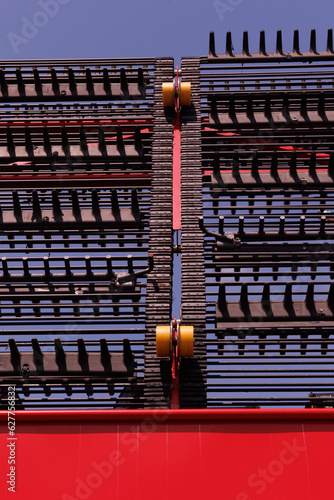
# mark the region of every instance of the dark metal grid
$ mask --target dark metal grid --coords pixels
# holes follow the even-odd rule
[[[203,215],[201,190],[202,185],[201,158],[201,120],[200,64],[198,59],[182,59],[182,81],[191,81],[192,97],[192,106],[182,109],[181,118],[182,123],[181,134],[181,221],[182,225],[181,236],[181,257],[182,261],[181,270],[182,281],[181,298],[181,319],[184,324],[193,325],[195,335],[194,358],[182,359],[180,369],[180,404],[182,408],[192,407],[203,408],[207,407],[206,392],[206,374],[205,289],[203,242],[203,235],[198,224],[198,218]]]
[[[69,119],[79,121],[90,120],[123,120],[123,125],[132,120],[136,120],[140,122],[153,119],[153,102],[144,100],[142,101],[84,102],[80,101],[67,102],[67,103],[58,102],[53,104],[43,103],[1,103],[0,108],[1,126],[9,124],[14,121],[38,120],[49,120],[59,124]]]
[[[152,203],[150,215],[150,252],[154,254],[155,262],[161,273],[156,273],[154,269],[148,280],[147,287],[146,334],[145,351],[145,407],[169,407],[170,403],[171,373],[171,365],[169,361],[156,358],[156,326],[169,324],[171,316],[172,294],[172,248],[173,236],[172,232],[173,166],[173,110],[162,108],[162,83],[174,80],[174,64],[173,59],[166,59],[157,60],[157,77],[155,82],[154,118],[155,128],[153,134],[152,157]]]
[[[152,78],[154,71],[154,60],[114,60],[89,60],[73,61],[69,60],[48,62],[42,61],[3,61],[0,70],[0,96],[5,102],[16,101],[28,101],[83,100],[145,99],[147,92],[152,94]]]
[[[146,128],[144,134],[140,130],[145,128],[137,126],[128,131],[127,127],[113,126],[106,127],[94,125],[77,127],[67,124],[61,127],[50,127],[39,128],[31,126],[17,127],[13,125],[0,132],[0,159],[2,163],[6,161],[14,162],[27,160],[36,163],[47,159],[51,162],[66,160],[74,162],[77,158],[88,162],[96,161],[100,162],[113,157],[125,157],[129,160],[138,156],[144,158],[150,155],[150,134]]]
[[[215,57],[212,35],[209,58],[200,58],[200,108],[197,112],[202,121],[201,132],[193,135],[187,155],[201,139],[202,204],[203,218],[196,218],[202,231],[205,268],[206,325],[205,330],[205,368],[201,371],[207,393],[207,407],[309,407],[309,393],[330,394],[334,389],[334,374],[331,368],[333,355],[333,248],[333,142],[332,138],[333,116],[333,57],[329,32],[329,46],[325,53],[316,53],[314,32],[311,36],[311,51],[306,54],[297,53],[297,36],[291,57],[280,53],[280,35],[278,35],[278,53],[267,55],[262,34],[260,54],[246,54],[247,35],[244,36],[244,55],[232,54],[230,34],[227,38],[227,54]],[[196,407],[199,378],[189,372],[183,381],[184,406]],[[192,283],[201,284],[201,276],[194,271]],[[183,273],[184,290],[192,281]]]
[[[165,261],[172,248],[171,218],[164,207],[171,203],[171,189],[164,188],[159,175],[161,162],[165,164],[163,174],[171,176],[171,156],[166,159],[159,153],[161,137],[172,146],[172,129],[164,130],[165,117],[161,101],[161,82],[173,77],[173,60],[135,60],[35,61],[3,62],[0,82],[3,98],[0,104],[0,173],[2,180],[0,191],[0,247],[1,251],[0,304],[0,349],[3,359],[17,350],[23,359],[30,359],[37,346],[48,360],[61,351],[69,366],[78,371],[77,359],[85,352],[90,360],[99,360],[101,356],[120,367],[125,341],[132,351],[133,369],[122,374],[122,368],[94,373],[90,370],[73,375],[73,370],[57,374],[43,373],[33,374],[32,367],[19,366],[15,379],[17,390],[17,409],[76,408],[141,408],[145,406],[165,405],[165,389],[161,391],[160,364],[148,362],[144,352],[148,330],[164,319],[163,311],[170,313],[171,261]],[[1,382],[1,402],[6,407],[6,390],[11,370]],[[153,287],[155,296],[148,306],[148,287]]]
[[[242,54],[234,54],[231,31],[226,33],[226,49],[225,54],[216,54],[215,39],[214,31],[210,33],[209,44],[209,53],[207,58],[201,58],[212,62],[227,63],[264,62],[297,62],[332,61],[333,52],[333,30],[329,29],[327,35],[327,43],[325,51],[318,51],[316,45],[316,30],[312,29],[310,36],[310,45],[308,51],[301,51],[299,41],[299,30],[294,31],[292,51],[288,52],[283,50],[282,30],[277,31],[275,52],[268,53],[266,49],[265,34],[263,30],[260,32],[259,43],[259,53],[250,53],[248,31],[243,31],[242,48]]]

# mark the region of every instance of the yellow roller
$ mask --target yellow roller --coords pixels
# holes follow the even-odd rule
[[[181,82],[179,88],[179,93],[180,105],[183,106],[190,106],[191,104],[191,83],[189,82]]]
[[[179,356],[182,357],[193,357],[194,335],[194,327],[192,326],[180,325],[179,330]]]
[[[163,106],[165,107],[169,107],[174,106],[174,101],[175,103],[174,96],[174,82],[166,82],[162,84],[162,90]]]
[[[160,325],[156,327],[156,353],[157,357],[170,357],[172,352],[172,342],[171,329],[170,325],[162,326]]]

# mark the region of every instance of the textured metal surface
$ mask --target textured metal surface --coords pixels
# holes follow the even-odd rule
[[[172,132],[161,103],[161,82],[173,76],[173,59],[112,59],[108,60],[54,61],[5,61],[0,66],[0,246],[1,254],[0,287],[0,367],[2,407],[6,407],[8,383],[15,383],[17,402],[20,408],[134,408],[166,404],[160,378],[160,363],[145,353],[153,339],[153,330],[158,321],[169,319],[171,298],[171,170]],[[37,345],[45,367],[37,371],[34,362]],[[131,354],[131,363],[124,361],[124,344]]]
[[[312,29],[310,36],[310,46],[308,51],[301,51],[299,41],[299,31],[295,29],[293,38],[292,51],[289,52],[283,51],[283,43],[281,30],[277,30],[275,52],[267,52],[266,48],[265,33],[262,29],[260,33],[259,42],[259,53],[250,53],[248,32],[244,30],[242,42],[242,54],[234,54],[231,31],[226,33],[226,49],[225,54],[216,54],[215,37],[214,32],[210,32],[209,45],[209,53],[207,58],[209,62],[234,62],[240,64],[248,62],[261,62],[265,61],[270,62],[292,62],[332,61],[333,55],[333,30],[329,29],[327,35],[327,43],[325,51],[317,51],[316,40],[316,30]]]
[[[181,238],[182,278],[181,301],[181,319],[184,324],[190,324],[194,326],[195,341],[194,348],[194,358],[182,359],[180,370],[180,402],[181,408],[197,407],[202,408],[206,406],[206,349],[204,341],[206,337],[204,329],[205,325],[205,289],[203,243],[203,235],[198,225],[198,218],[203,215],[201,190],[202,186],[202,175],[201,168],[202,162],[200,113],[201,115],[200,90],[200,61],[196,58],[182,59],[182,81],[191,81],[192,95],[192,107],[182,109],[181,118],[181,207],[182,225]]]
[[[152,205],[154,202],[154,209],[151,213],[150,232],[150,252],[154,254],[159,270],[158,274],[154,269],[148,278],[147,289],[148,296],[147,301],[146,324],[147,331],[145,339],[145,380],[146,384],[145,397],[145,406],[150,407],[168,407],[170,403],[170,387],[171,369],[169,360],[160,360],[156,355],[155,331],[158,324],[169,324],[171,316],[172,290],[172,188],[173,162],[173,118],[172,111],[164,109],[162,105],[162,83],[173,79],[174,70],[173,60],[168,58],[156,61],[156,68],[154,114],[155,127],[153,137],[152,160]]]
[[[174,202],[174,229],[179,228],[179,194],[181,198],[181,245],[182,257],[181,312],[183,324],[195,326],[195,357],[182,360],[180,370],[180,403],[182,408],[284,406],[318,406],[327,402],[325,396],[334,392],[332,371],[334,312],[333,208],[334,144],[332,136],[334,95],[333,38],[329,29],[326,51],[317,50],[315,31],[311,32],[310,49],[304,53],[299,46],[299,34],[295,31],[292,52],[284,52],[281,33],[277,33],[276,52],[267,51],[264,32],[260,34],[259,54],[249,53],[248,34],[244,33],[242,54],[234,54],[231,33],[226,34],[226,53],[218,56],[211,33],[209,56],[182,59],[182,81],[192,83],[192,105],[180,110],[181,152],[179,145],[179,123],[174,121],[173,109],[162,108],[162,82],[173,82],[173,59],[33,61],[4,61],[0,69],[0,328],[0,353],[8,358],[8,339],[15,339],[19,352],[32,351],[31,338],[37,338],[42,352],[54,349],[54,340],[60,338],[64,351],[75,352],[81,337],[90,352],[99,352],[101,339],[106,339],[110,352],[118,355],[128,337],[136,363],[132,379],[115,387],[113,396],[100,384],[93,400],[86,399],[84,385],[77,390],[77,399],[65,397],[60,383],[51,399],[37,391],[29,396],[18,394],[26,407],[69,407],[169,407],[172,369],[167,359],[158,360],[155,353],[155,326],[169,324],[171,316],[173,269],[173,198]],[[179,190],[179,164],[181,153],[181,194]]]
[[[145,99],[147,89],[150,85],[149,74],[146,65],[154,63],[154,59],[124,59],[106,59],[104,60],[54,60],[49,62],[45,61],[3,61],[0,70],[0,95],[3,101],[7,102],[20,100],[25,102],[34,101],[104,100],[121,99]]]
[[[332,32],[329,31],[327,51],[318,53],[315,44],[315,32],[311,33],[311,50],[306,53],[299,52],[297,32],[292,53],[283,55],[279,33],[276,53],[267,53],[264,43],[264,32],[260,37],[260,54],[249,54],[247,33],[244,37],[243,54],[233,54],[231,36],[228,32],[226,54],[216,56],[213,34],[210,38],[210,55],[199,59],[199,103],[196,108],[197,122],[201,121],[188,153],[193,155],[197,175],[202,174],[201,186],[189,181],[189,196],[196,200],[191,217],[196,217],[205,242],[193,259],[194,269],[192,275],[183,274],[183,290],[203,286],[201,267],[195,268],[203,255],[205,266],[205,292],[194,293],[194,304],[205,298],[206,304],[204,336],[202,341],[206,370],[201,369],[207,391],[207,407],[312,407],[313,395],[333,393],[334,373],[332,369],[333,347],[333,182],[332,98],[333,70]],[[183,390],[189,406],[196,405],[196,392],[190,374],[189,383],[185,382]],[[189,120],[185,117],[182,132],[186,137]],[[189,63],[186,58],[182,63],[182,73],[186,68]],[[315,406],[323,404],[320,396]],[[197,199],[200,188],[201,200]]]

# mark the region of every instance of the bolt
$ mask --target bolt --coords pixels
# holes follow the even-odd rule
[[[43,216],[43,221],[44,223],[48,223],[49,221],[49,217],[45,216],[44,218]]]
[[[320,308],[318,311],[318,315],[321,317],[324,317],[325,316],[325,312],[324,309]]]
[[[307,183],[307,181],[305,177],[301,178],[301,183],[304,185],[308,184]]]
[[[29,372],[29,364],[24,364],[21,369],[22,369],[22,373],[25,374]]]
[[[58,154],[58,151],[54,151],[53,154],[53,156],[58,156],[59,152]]]
[[[66,96],[66,91],[64,90],[62,90],[61,93],[62,96]]]

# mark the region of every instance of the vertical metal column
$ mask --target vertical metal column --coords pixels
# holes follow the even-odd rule
[[[157,324],[168,324],[171,316],[172,282],[172,172],[173,150],[173,118],[172,111],[165,110],[162,105],[162,82],[173,80],[174,68],[173,59],[156,59],[155,72],[154,99],[154,126],[152,152],[152,202],[150,226],[150,251],[155,257],[155,270],[148,276],[146,317],[145,368],[145,407],[168,407],[170,400],[170,362],[165,360],[159,360],[156,356],[155,331]]]
[[[182,323],[194,325],[195,337],[194,358],[182,359],[180,374],[180,402],[181,408],[194,407],[200,408],[206,406],[205,378],[206,367],[205,328],[205,290],[204,267],[203,236],[198,224],[198,219],[202,214],[202,193],[201,115],[200,102],[200,62],[199,58],[182,59],[182,81],[191,81],[192,91],[192,103],[191,107],[183,109],[181,116],[181,206],[182,214],[181,219],[182,225],[181,242],[182,270]]]

